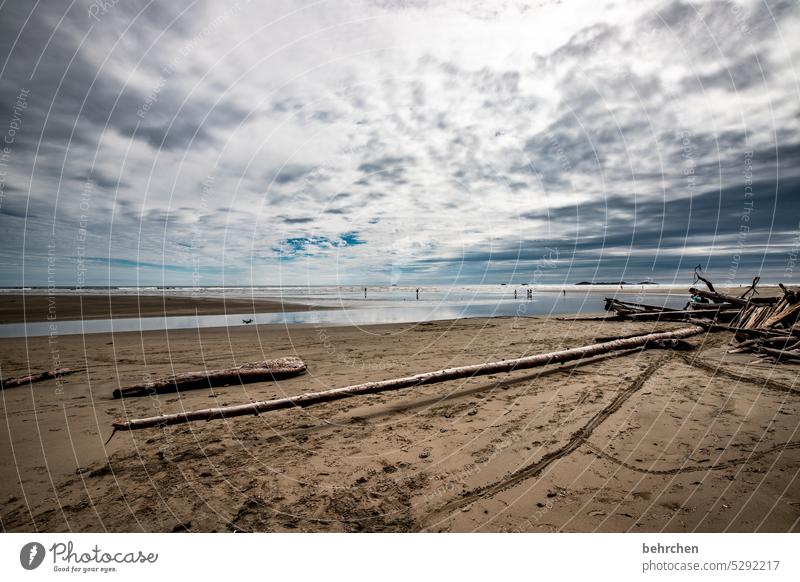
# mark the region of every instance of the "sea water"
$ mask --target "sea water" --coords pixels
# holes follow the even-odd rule
[[[289,304],[303,304],[334,309],[293,311],[289,309],[276,313],[258,313],[256,304],[255,311],[214,315],[177,316],[19,323],[0,325],[0,337],[44,336],[51,333],[54,322],[60,335],[75,334],[243,326],[245,320],[253,319],[253,324],[333,326],[423,322],[467,318],[547,316],[574,314],[599,313],[603,311],[603,296],[616,297],[624,301],[643,302],[671,307],[682,307],[686,301],[686,287],[651,286],[551,286],[473,285],[469,286],[430,286],[418,287],[382,286],[366,287],[356,286],[162,287],[102,287],[74,289],[59,288],[56,294],[175,296],[238,299],[264,299],[281,300]],[[48,295],[47,288],[8,289],[0,289],[0,294]],[[527,294],[529,288],[533,292],[530,299]]]

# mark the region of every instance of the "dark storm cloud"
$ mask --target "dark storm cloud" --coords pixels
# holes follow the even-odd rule
[[[697,8],[681,0],[677,0],[664,8],[659,9],[655,14],[647,18],[652,26],[675,28],[685,25],[697,16]]]
[[[5,215],[30,221],[32,220],[43,221],[49,219],[52,225],[55,209],[53,200],[41,199],[33,196],[29,196],[27,192],[15,191],[12,196],[8,196],[4,198],[0,210],[0,215]]]
[[[414,162],[413,157],[394,157],[388,156],[381,158],[367,161],[362,163],[358,166],[358,170],[363,172],[362,183],[366,185],[372,180],[376,180],[383,181],[395,184],[403,184],[407,182],[405,177],[408,165]]]
[[[707,91],[717,89],[732,93],[748,89],[754,86],[762,86],[770,80],[770,64],[767,56],[763,54],[753,54],[743,56],[728,66],[724,66],[712,73],[698,76],[694,79],[689,78],[684,81],[685,90],[703,90]]]
[[[638,229],[664,236],[709,236],[724,230],[738,230],[743,214],[750,216],[747,222],[751,231],[790,230],[795,227],[800,216],[800,179],[794,178],[777,183],[772,181],[753,184],[752,191],[744,185],[702,193],[691,198],[654,200],[637,200],[633,197],[616,195],[578,205],[527,212],[521,216],[525,219],[549,220],[564,224],[580,224],[589,229],[608,225],[614,233],[627,225],[629,230]],[[613,235],[605,240],[625,240],[627,236],[617,237]]]
[[[307,224],[313,222],[315,218],[309,217],[298,217],[294,218],[286,217],[280,217],[281,221],[285,224],[295,225],[296,224]]]
[[[140,261],[128,259],[100,257],[85,257],[85,261],[108,267],[118,267],[138,269],[168,271],[183,273],[193,273],[201,272],[207,274],[220,274],[224,271],[231,272],[239,271],[229,266],[224,268],[200,265],[186,265]]]
[[[313,172],[315,168],[311,166],[284,166],[274,178],[274,181],[279,184],[286,184],[299,181],[306,177],[309,173]]]
[[[721,254],[723,268],[734,252],[740,256],[739,268],[752,267],[768,256],[772,267],[786,261],[786,252],[777,248],[769,251],[769,245],[788,245],[796,238],[800,213],[800,177],[781,181],[755,183],[751,190],[744,185],[700,194],[690,199],[671,199],[638,201],[631,197],[617,195],[579,205],[528,212],[520,216],[521,220],[547,221],[571,234],[539,239],[534,238],[490,245],[489,249],[469,250],[457,257],[439,257],[423,259],[419,263],[463,263],[526,264],[540,260],[550,249],[559,248],[560,257],[576,269],[598,264],[601,258],[604,271],[628,264],[631,268],[656,264],[659,268],[703,262]],[[696,251],[698,245],[706,248],[701,252]],[[662,256],[654,263],[657,254]]]
[[[126,181],[122,180],[117,176],[113,176],[106,174],[102,169],[96,169],[88,171],[86,173],[73,176],[73,180],[84,184],[88,181],[90,181],[96,186],[102,189],[109,190],[115,190],[120,187],[124,188],[129,185]],[[128,203],[125,200],[122,204]]]

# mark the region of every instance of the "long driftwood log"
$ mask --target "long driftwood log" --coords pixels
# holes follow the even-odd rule
[[[650,312],[680,311],[678,309],[655,305],[624,301],[614,298],[605,297],[604,299],[606,311],[619,310],[625,311]]]
[[[709,319],[715,318],[721,321],[730,320],[739,313],[739,310],[725,310],[705,309],[703,310],[690,310],[655,312],[644,312],[621,314],[618,316],[623,319],[645,321],[657,320],[666,321],[678,321],[701,317]]]
[[[221,386],[233,384],[239,384],[282,379],[300,375],[306,371],[306,365],[300,357],[290,356],[271,360],[249,363],[229,369],[182,373],[125,388],[114,390],[112,394],[112,398],[136,397]]]
[[[48,371],[32,374],[26,376],[9,378],[3,381],[0,381],[0,389],[3,389],[20,386],[32,383],[56,378],[76,372],[77,370],[73,370],[69,368],[59,368],[52,371]]]
[[[132,430],[180,424],[194,421],[223,419],[246,415],[253,415],[283,409],[308,406],[361,395],[372,394],[454,380],[525,369],[583,359],[611,352],[641,347],[663,340],[682,339],[703,333],[707,330],[700,326],[690,326],[667,332],[654,333],[559,351],[496,362],[451,368],[394,379],[367,383],[295,396],[226,407],[213,408],[117,422],[113,423],[114,430]]]

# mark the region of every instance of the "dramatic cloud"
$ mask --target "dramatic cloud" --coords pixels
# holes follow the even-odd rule
[[[0,259],[1,285],[216,284],[525,282],[558,283],[593,278],[680,281],[699,263],[720,280],[745,281],[755,274],[792,284],[800,242],[800,83],[793,64],[800,61],[800,5],[791,1],[529,2],[398,1],[284,2],[94,2],[10,2],[0,12]]]

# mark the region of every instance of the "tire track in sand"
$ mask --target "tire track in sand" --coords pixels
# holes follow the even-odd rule
[[[741,457],[722,462],[712,465],[687,465],[670,469],[657,470],[638,467],[622,460],[604,451],[587,440],[584,444],[598,456],[609,461],[632,471],[652,475],[674,475],[682,473],[716,470],[730,468],[759,460],[775,452],[796,449],[800,449],[800,441],[788,441],[777,445],[765,450],[753,453],[746,457]]]
[[[651,363],[629,386],[617,394],[613,401],[596,414],[580,429],[573,433],[569,441],[562,447],[544,455],[541,459],[518,470],[503,479],[487,485],[476,488],[447,503],[430,513],[428,521],[435,524],[448,515],[480,499],[492,496],[540,474],[545,469],[554,462],[572,453],[585,443],[595,429],[620,408],[633,394],[637,392],[656,371],[676,356],[670,352]]]

